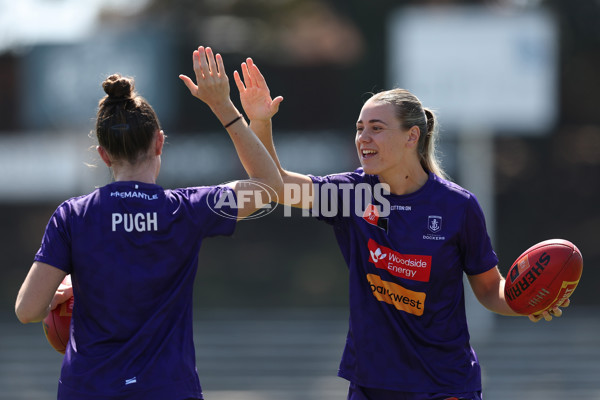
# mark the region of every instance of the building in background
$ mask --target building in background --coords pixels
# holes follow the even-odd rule
[[[193,99],[177,78],[178,73],[190,73],[190,51],[199,44],[210,45],[223,53],[229,74],[248,56],[252,56],[267,76],[272,93],[285,98],[274,123],[276,142],[285,165],[303,172],[319,174],[349,170],[358,166],[353,143],[355,118],[368,94],[386,88],[391,72],[388,33],[391,16],[415,6],[482,4],[478,1],[396,1],[288,0],[275,2],[248,0],[187,2],[181,1],[141,0],[124,3],[118,1],[24,0],[0,3],[0,167],[0,204],[2,249],[7,258],[9,279],[3,283],[3,304],[9,306],[36,249],[51,212],[63,198],[88,192],[111,179],[105,168],[90,169],[84,164],[96,162],[90,138],[97,101],[103,94],[99,83],[113,71],[135,76],[138,91],[154,105],[168,137],[160,183],[166,187],[218,183],[238,176],[241,168],[226,137],[210,111]],[[489,1],[484,3],[495,13],[524,13],[542,7],[558,24],[558,99],[552,125],[541,119],[549,134],[544,137],[506,137],[493,139],[493,195],[497,216],[495,243],[504,273],[521,251],[536,242],[553,237],[564,237],[579,245],[588,266],[600,261],[595,228],[600,222],[600,213],[595,211],[600,195],[600,114],[596,113],[600,79],[600,5],[594,1]],[[330,232],[315,221],[275,218],[271,220],[250,222],[241,226],[235,242],[206,244],[216,264],[228,263],[225,269],[245,275],[243,266],[248,258],[265,270],[264,276],[251,278],[257,285],[243,285],[236,289],[260,306],[277,304],[340,304],[345,288],[344,268]],[[209,272],[213,287],[201,301],[225,305],[236,304],[227,294],[229,280],[217,271]],[[458,165],[459,141],[447,134],[443,142],[444,162],[451,175],[462,184]],[[586,269],[574,302],[596,303],[593,269]],[[303,229],[320,232],[303,257],[288,257],[301,247],[309,246],[301,242]],[[315,283],[310,272],[328,270],[330,263],[334,268]],[[220,256],[227,246],[238,246],[225,261]],[[407,54],[398,64],[424,62]],[[256,244],[263,251],[249,254],[248,243]],[[298,229],[298,236],[271,233]],[[518,108],[520,98],[516,95],[513,101]],[[269,291],[258,290],[265,285],[272,287]],[[296,243],[284,242],[293,236]],[[287,270],[281,271],[282,259]]]

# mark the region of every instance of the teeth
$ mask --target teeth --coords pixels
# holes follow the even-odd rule
[[[370,154],[374,154],[377,152],[374,150],[362,150],[362,153],[365,155]]]

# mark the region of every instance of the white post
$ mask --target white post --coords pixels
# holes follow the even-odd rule
[[[484,212],[486,218],[487,230],[493,245],[495,236],[495,212],[494,189],[494,151],[493,134],[488,128],[465,130],[458,135],[457,160],[458,183],[476,196]],[[467,316],[472,340],[476,342],[484,339],[493,327],[494,319],[493,313],[486,309],[477,301],[465,277],[465,296]]]

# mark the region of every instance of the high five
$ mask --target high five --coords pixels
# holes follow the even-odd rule
[[[135,92],[133,79],[113,74],[102,83],[106,96],[99,101],[95,132],[98,142],[97,150],[102,160],[112,171],[114,181],[86,195],[69,199],[60,205],[50,219],[43,237],[41,246],[18,294],[15,307],[17,316],[22,323],[41,321],[52,308],[74,296],[70,338],[63,361],[58,390],[58,400],[75,399],[202,399],[202,391],[196,371],[192,326],[192,292],[201,242],[207,237],[233,234],[237,220],[251,215],[258,207],[254,201],[236,205],[221,200],[250,190],[255,197],[267,200],[281,191],[283,181],[273,160],[230,100],[228,80],[220,54],[215,56],[210,48],[200,47],[192,53],[196,82],[185,76],[180,77],[193,95],[208,105],[227,130],[249,178],[226,185],[189,187],[170,190],[157,186],[165,137],[154,111],[147,101]],[[72,286],[59,285],[67,274],[71,274]],[[214,211],[218,203],[223,203],[220,213]]]

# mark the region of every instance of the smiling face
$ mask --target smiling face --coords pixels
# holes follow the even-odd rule
[[[366,174],[379,175],[381,179],[388,175],[399,174],[409,167],[412,162],[417,161],[415,145],[418,138],[418,128],[414,127],[408,130],[403,129],[392,104],[368,100],[363,107],[356,124],[356,136],[355,141],[359,159]],[[415,133],[413,128],[417,128]]]

